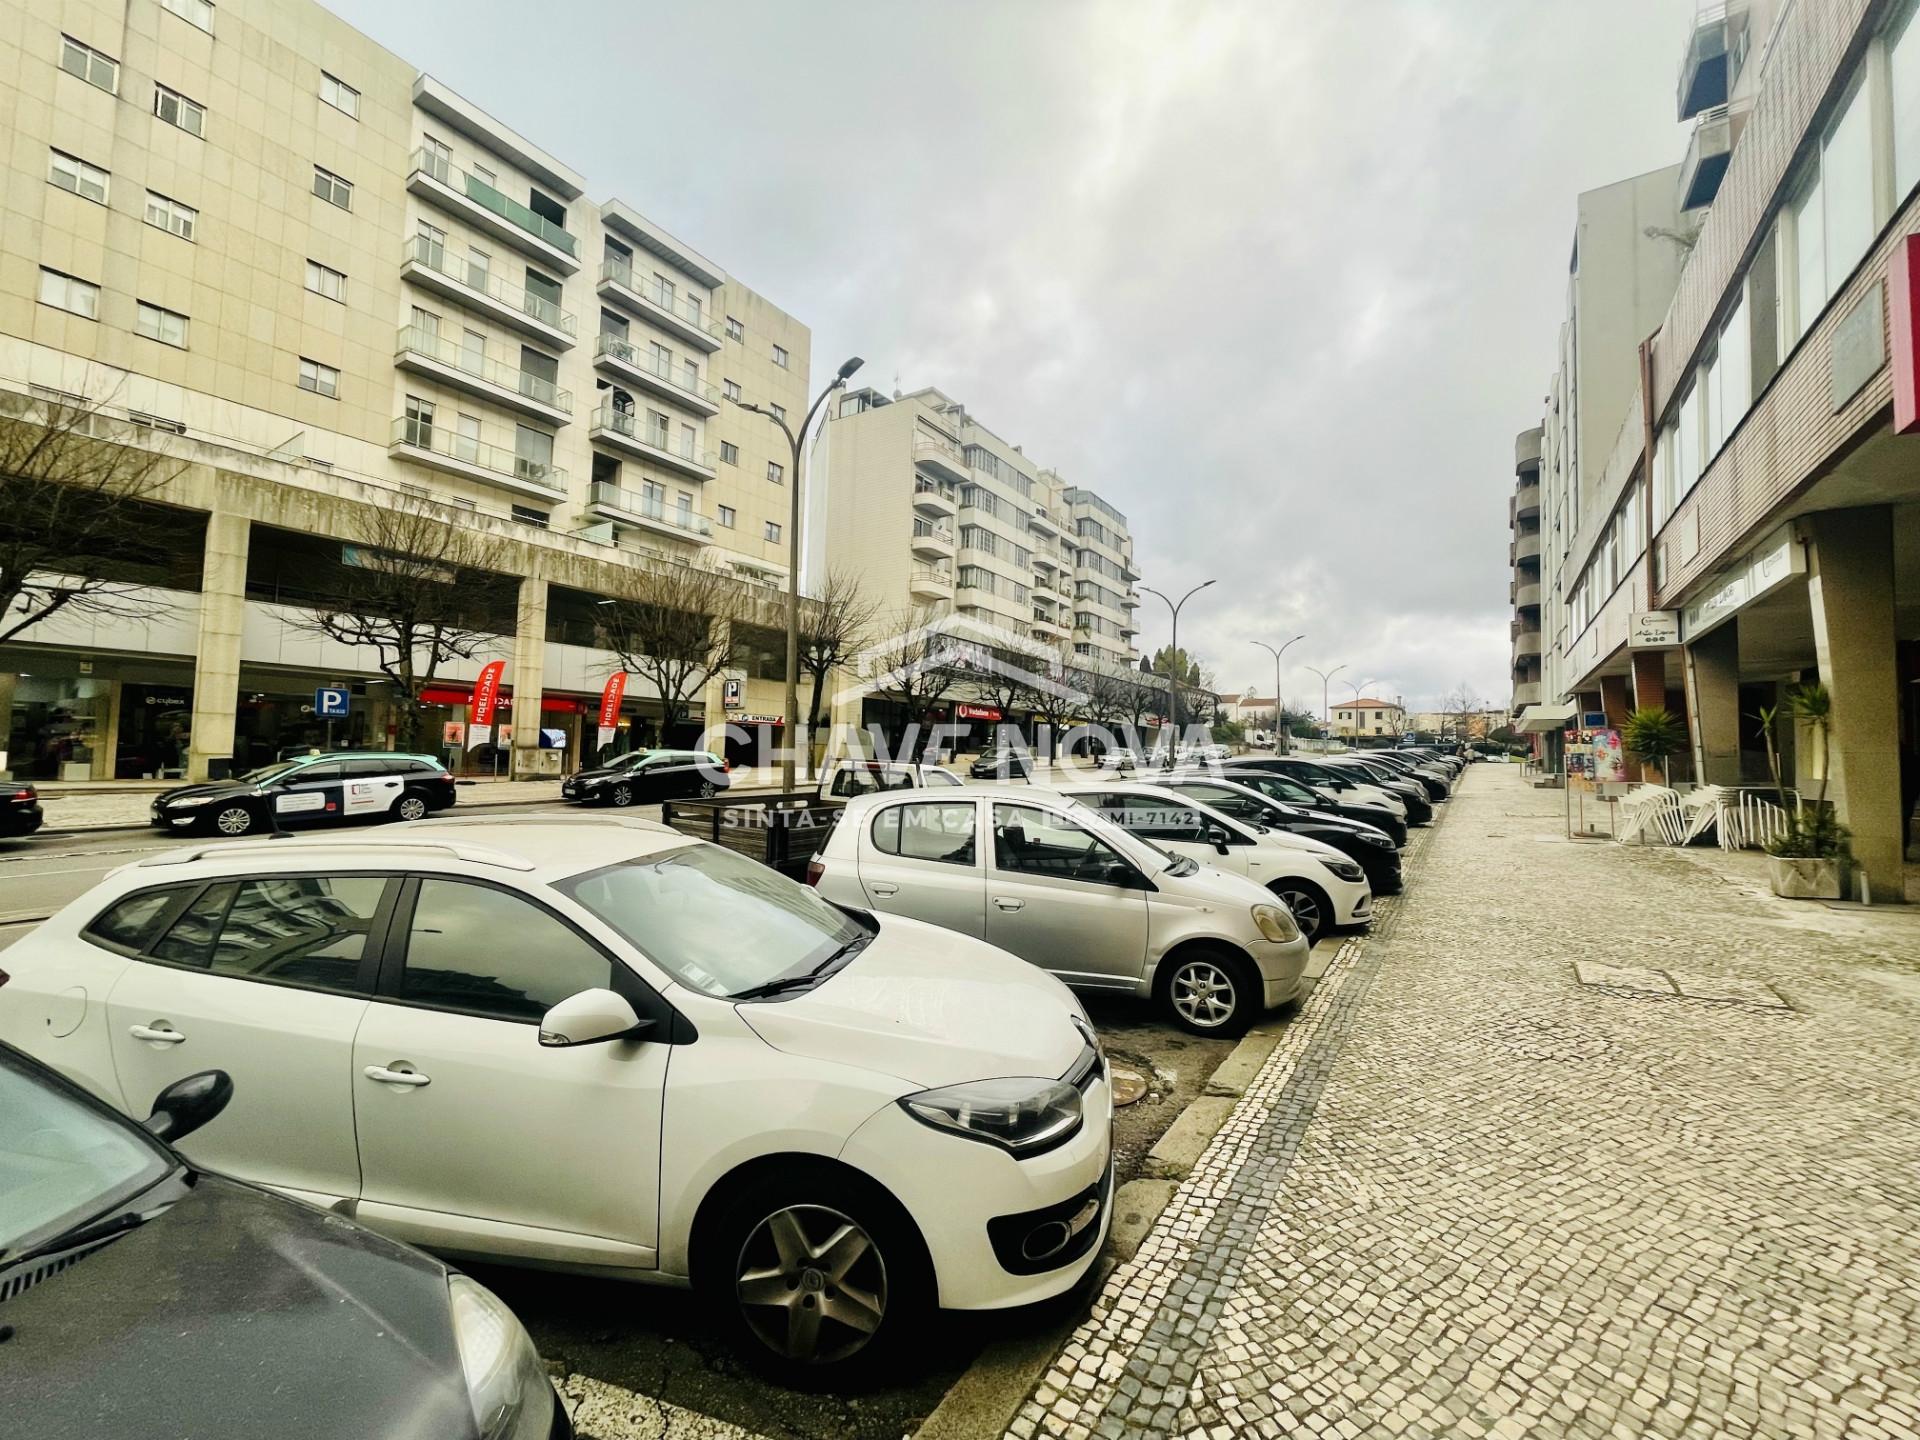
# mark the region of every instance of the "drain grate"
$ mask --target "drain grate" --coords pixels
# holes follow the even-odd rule
[[[1584,986],[1657,996],[1736,1004],[1784,1011],[1792,1007],[1770,984],[1752,979],[1609,965],[1584,961],[1574,963],[1577,982]]]

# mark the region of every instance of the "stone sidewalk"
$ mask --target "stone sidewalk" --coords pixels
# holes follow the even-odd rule
[[[1838,910],[1774,900],[1673,852],[1565,840],[1557,794],[1530,790],[1506,767],[1475,767],[1420,850],[1406,895],[1367,941],[1343,949],[1244,1100],[1132,1262],[1122,1267],[1012,1424],[1012,1436],[1429,1436],[1920,1437],[1920,921],[1908,910]]]

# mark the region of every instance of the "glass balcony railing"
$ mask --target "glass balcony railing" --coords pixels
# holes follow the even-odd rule
[[[711,452],[700,450],[688,441],[673,442],[669,433],[664,428],[642,423],[635,414],[604,404],[593,413],[593,426],[626,436],[661,452],[705,469],[711,469],[713,464]]]
[[[603,333],[596,339],[595,358],[607,358],[657,378],[682,393],[718,407],[720,396],[718,388],[696,381],[689,384],[683,371],[677,375],[671,361],[664,360],[650,350],[644,351],[615,335]]]
[[[449,251],[445,244],[417,234],[406,244],[402,260],[417,264],[465,287],[483,294],[569,336],[576,334],[575,317],[544,297],[507,281]]]
[[[607,260],[601,267],[599,281],[617,285],[638,295],[649,304],[672,315],[717,340],[722,337],[722,325],[710,317],[694,297],[677,295],[654,279],[636,276],[629,265],[617,260]]]
[[[666,505],[660,496],[623,490],[612,482],[595,481],[590,484],[589,503],[620,509],[675,528],[695,536],[710,537],[712,532],[711,521],[687,507]]]
[[[511,451],[458,434],[429,420],[416,417],[400,417],[393,422],[391,443],[426,451],[563,495],[567,487],[567,472],[546,462],[528,458]]]
[[[534,211],[526,205],[511,199],[494,186],[453,166],[449,160],[423,147],[412,154],[412,169],[424,173],[570,257],[577,255],[577,240],[561,226]]]
[[[399,330],[396,345],[397,352],[418,354],[494,385],[511,390],[540,404],[570,414],[573,408],[571,392],[557,387],[552,381],[482,355],[473,353],[425,330],[407,325]]]

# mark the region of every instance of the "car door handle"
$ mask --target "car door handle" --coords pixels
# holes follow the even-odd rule
[[[413,1071],[400,1071],[377,1065],[369,1065],[364,1068],[363,1072],[366,1077],[378,1082],[406,1087],[422,1087],[430,1084],[430,1077]]]
[[[994,903],[1001,911],[1012,912],[1023,909],[1024,901],[1016,898],[1002,897],[994,897]]]
[[[881,896],[891,896],[897,893],[899,887],[895,884],[874,882],[869,887],[874,895]]]
[[[137,1024],[130,1027],[129,1033],[134,1039],[171,1045],[181,1043],[188,1039],[185,1035],[169,1028],[163,1029]]]

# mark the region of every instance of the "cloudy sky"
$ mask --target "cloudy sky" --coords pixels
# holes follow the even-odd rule
[[[1287,696],[1319,704],[1321,685],[1304,667],[1346,666],[1340,677],[1423,708],[1462,681],[1499,704],[1509,688],[1506,509],[1514,434],[1538,418],[1564,295],[1575,193],[1679,160],[1687,137],[1673,121],[1675,73],[1692,0],[981,0],[691,4],[633,0],[560,0],[548,39],[522,0],[329,0],[334,10],[586,173],[595,198],[622,197],[812,326],[816,376],[857,352],[878,387],[938,385],[1038,461],[1096,488],[1130,516],[1145,582],[1176,594],[1209,577],[1219,582],[1182,611],[1182,637],[1226,689],[1271,688],[1272,661],[1250,643],[1307,636],[1288,653]],[[1142,647],[1165,642],[1166,609],[1148,595]]]

